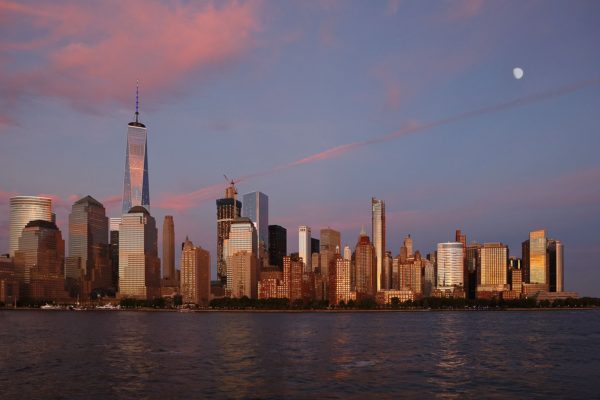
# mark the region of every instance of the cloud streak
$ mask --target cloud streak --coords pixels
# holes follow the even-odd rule
[[[109,104],[131,105],[135,79],[141,80],[144,99],[170,97],[185,89],[191,80],[206,78],[206,75],[236,60],[256,45],[253,35],[260,30],[258,15],[260,2],[201,2],[113,1],[94,3],[70,1],[36,2],[22,4],[5,0],[0,0],[0,58],[3,62],[0,78],[0,105],[6,112],[18,109],[21,102],[31,96],[55,97],[65,100],[77,108],[93,112]],[[0,115],[0,122],[9,123],[9,117]],[[28,64],[22,60],[35,59],[35,63]]]
[[[410,135],[425,132],[432,129],[483,116],[493,114],[534,104],[550,99],[564,96],[600,84],[600,76],[592,79],[582,81],[503,102],[468,111],[444,118],[425,123],[418,123],[414,122],[407,124],[404,128],[388,134],[365,140],[339,145],[299,159],[289,163],[276,166],[270,169],[248,174],[238,178],[236,182],[244,182],[249,180],[274,174],[292,168],[338,157],[365,147],[398,139]],[[212,198],[224,189],[224,184],[214,184],[189,193],[167,195],[163,197],[160,207],[175,209],[179,211],[193,207],[200,201]]]

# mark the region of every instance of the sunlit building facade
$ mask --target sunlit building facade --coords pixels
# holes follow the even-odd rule
[[[19,246],[19,239],[25,226],[30,222],[34,220],[39,220],[52,221],[52,203],[51,198],[35,196],[16,196],[9,199],[9,253],[12,258]]]
[[[351,300],[356,300],[356,292],[351,291],[350,276],[350,261],[345,259],[338,254],[335,260],[335,265],[330,272],[328,296],[330,305],[339,305],[342,301],[346,303]]]
[[[122,213],[126,215],[133,206],[143,206],[146,210],[150,210],[148,166],[147,135],[147,130],[145,125],[139,121],[139,113],[137,93],[136,94],[136,104],[135,121],[128,124],[124,185]]]
[[[359,236],[355,249],[355,254],[354,259],[356,271],[355,282],[355,290],[359,296],[360,295],[374,296],[377,291],[376,284],[376,260],[374,247],[365,231],[362,230]]]
[[[85,298],[89,297],[93,289],[106,289],[112,286],[112,271],[110,261],[109,245],[108,241],[109,223],[104,206],[91,196],[86,196],[73,204],[69,219],[69,251],[65,271],[65,277],[80,280],[81,295]]]
[[[304,264],[304,269],[307,273],[312,270],[312,266],[311,237],[311,228],[307,226],[299,226],[299,246],[298,248],[299,256]]]
[[[210,256],[208,251],[200,247],[196,247],[187,237],[183,244],[181,256],[181,269],[180,286],[183,304],[189,303],[207,306],[210,300]]]
[[[547,244],[548,244],[545,230],[530,231],[529,238],[523,245],[523,263],[525,279],[525,283],[540,284],[549,284],[549,266],[547,254]]]
[[[160,261],[158,257],[157,239],[158,235],[155,220],[143,206],[134,206],[128,213],[123,215],[119,227],[119,296],[123,298],[150,299],[160,294]]]
[[[249,218],[241,217],[232,221],[230,225],[230,231],[224,249],[226,256],[226,269],[227,283],[225,293],[232,297],[238,297],[247,296],[257,298],[257,279],[258,281],[257,257],[253,250],[256,246],[257,242],[257,232],[254,224]]]
[[[371,202],[372,220],[372,235],[371,235],[375,251],[376,261],[376,277],[377,291],[381,290],[384,286],[382,281],[385,265],[386,241],[386,231],[385,208],[385,204],[383,200],[379,200],[373,197]]]
[[[502,285],[507,285],[508,247],[501,243],[486,243],[479,249],[479,258],[480,256],[479,267],[477,270],[477,286]]]
[[[445,243],[438,243],[437,248],[437,288],[442,289],[447,289],[452,288],[455,286],[463,286],[463,244],[459,242],[447,242]]]

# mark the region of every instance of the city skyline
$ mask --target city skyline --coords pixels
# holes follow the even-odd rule
[[[362,226],[371,226],[367,200],[373,196],[386,201],[387,249],[394,255],[409,232],[414,239],[414,248],[431,252],[439,242],[452,241],[454,229],[461,229],[478,242],[503,242],[517,255],[528,232],[544,228],[565,245],[566,288],[598,296],[600,247],[597,240],[600,167],[595,159],[598,93],[597,85],[532,104],[427,130],[424,134],[391,141],[385,146],[337,147],[466,112],[593,79],[600,63],[588,37],[597,37],[598,29],[585,17],[599,6],[590,4],[577,10],[562,5],[538,15],[534,5],[517,14],[512,32],[495,25],[492,40],[501,54],[484,53],[481,59],[456,66],[440,48],[431,55],[418,54],[406,63],[394,57],[393,35],[421,31],[412,24],[406,33],[396,27],[411,16],[429,18],[418,7],[368,9],[364,27],[381,21],[389,36],[364,31],[385,43],[350,72],[358,86],[347,90],[344,79],[337,80],[325,63],[300,76],[308,82],[330,82],[346,99],[327,97],[311,106],[308,100],[324,92],[316,88],[301,90],[289,82],[295,98],[281,90],[292,69],[285,61],[297,54],[314,55],[318,52],[334,66],[350,61],[355,50],[349,25],[358,18],[349,6],[336,5],[314,24],[325,26],[316,50],[301,49],[310,39],[302,35],[279,45],[280,61],[274,43],[260,48],[259,54],[272,56],[273,81],[260,74],[258,56],[237,53],[235,46],[227,47],[236,60],[220,59],[231,68],[215,75],[215,82],[197,81],[181,94],[173,94],[180,86],[175,79],[170,86],[157,77],[134,71],[114,76],[118,83],[114,92],[99,91],[101,107],[91,98],[69,89],[54,95],[50,76],[41,82],[48,92],[23,95],[32,103],[26,109],[12,107],[0,129],[7,144],[2,154],[1,205],[4,209],[0,245],[8,250],[8,199],[14,195],[46,195],[51,198],[63,239],[68,235],[68,215],[73,202],[89,194],[105,205],[107,218],[121,215],[124,129],[133,109],[132,89],[137,77],[148,92],[144,105],[144,122],[149,126],[148,148],[152,166],[153,201],[151,215],[159,222],[166,215],[174,215],[176,246],[186,237],[211,252],[211,277],[216,278],[214,200],[222,197],[225,185],[212,189],[223,173],[238,178],[297,160],[310,159],[292,168],[238,183],[240,194],[259,190],[269,196],[269,222],[288,229],[288,254],[297,251],[297,227],[309,225],[314,233],[327,226],[342,232],[342,246],[354,244]],[[252,37],[255,18],[265,24],[266,33],[255,34],[265,40],[287,30],[269,25],[266,10],[250,2],[213,9],[220,18],[239,18]],[[473,29],[486,24],[494,6],[485,3],[470,14],[452,17],[449,10],[437,10],[441,22],[431,36],[461,35],[461,30],[442,18],[458,18]],[[580,26],[568,24],[558,32],[563,33],[560,62],[537,61],[526,55],[533,47],[546,61],[557,48],[544,44],[553,37],[535,27],[543,22],[559,26],[566,17],[579,18]],[[430,64],[437,55],[445,69],[431,75],[440,80],[417,96],[408,81],[415,79],[415,68]],[[279,103],[287,103],[275,115],[264,111],[276,102],[264,94],[254,106],[246,104],[249,96],[258,94],[257,85],[266,84]],[[286,17],[298,9],[307,18],[310,6],[294,5],[272,7]],[[18,65],[22,50],[3,50],[11,65]],[[244,79],[236,68],[251,66],[257,83]],[[427,37],[414,45],[398,45],[405,51],[427,47]],[[513,66],[522,65],[525,76],[517,82],[511,75]],[[28,10],[8,10],[18,21]],[[376,87],[366,91],[366,99],[355,98],[370,83]],[[449,45],[449,50],[464,55],[463,48]],[[373,74],[369,79],[356,78],[370,69]],[[194,196],[186,196],[200,188],[212,188]],[[240,114],[230,113],[230,107],[240,107]],[[527,16],[532,21],[533,29],[526,29]],[[204,15],[205,10],[190,7],[193,12]],[[89,89],[97,89],[98,82],[89,82]],[[233,152],[228,161],[221,150]],[[14,169],[25,158],[29,164]],[[518,7],[511,2],[506,14]],[[60,154],[59,162],[47,154]],[[225,82],[232,77],[235,89]],[[355,109],[356,117],[344,116]],[[44,137],[36,131],[43,125]],[[257,144],[272,141],[272,147]],[[224,147],[232,139],[237,145]],[[232,96],[240,93],[239,104]]]

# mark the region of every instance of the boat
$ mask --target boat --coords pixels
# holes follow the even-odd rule
[[[111,303],[106,303],[108,304],[96,306],[96,309],[101,310],[118,310],[120,309],[120,305],[116,305],[116,306]]]
[[[62,306],[58,305],[50,304],[46,303],[46,304],[41,306],[40,309],[45,310],[62,310],[63,308]]]

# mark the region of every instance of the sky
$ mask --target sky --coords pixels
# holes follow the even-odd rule
[[[260,190],[269,196],[269,222],[288,228],[288,253],[298,249],[298,225],[309,225],[317,238],[320,228],[340,229],[343,243],[354,247],[362,226],[371,230],[370,200],[372,196],[386,201],[387,247],[396,256],[404,236],[411,233],[415,248],[425,254],[434,250],[438,242],[453,241],[455,229],[462,229],[469,242],[504,242],[513,256],[521,256],[521,245],[531,230],[542,229],[565,244],[565,289],[600,297],[600,51],[600,3],[596,1],[283,1],[51,1],[0,1],[0,210],[0,248],[8,249],[8,199],[15,195],[51,195],[62,236],[68,238],[68,213],[73,202],[88,194],[103,202],[109,216],[119,216],[122,200],[127,123],[133,120],[136,80],[140,81],[140,119],[148,128],[150,207],[161,234],[163,215],[174,215],[177,244],[188,238],[210,251],[215,279],[216,227],[216,199],[223,196],[226,184],[223,174],[238,181],[239,194]],[[512,76],[515,66],[525,70],[522,80]]]

